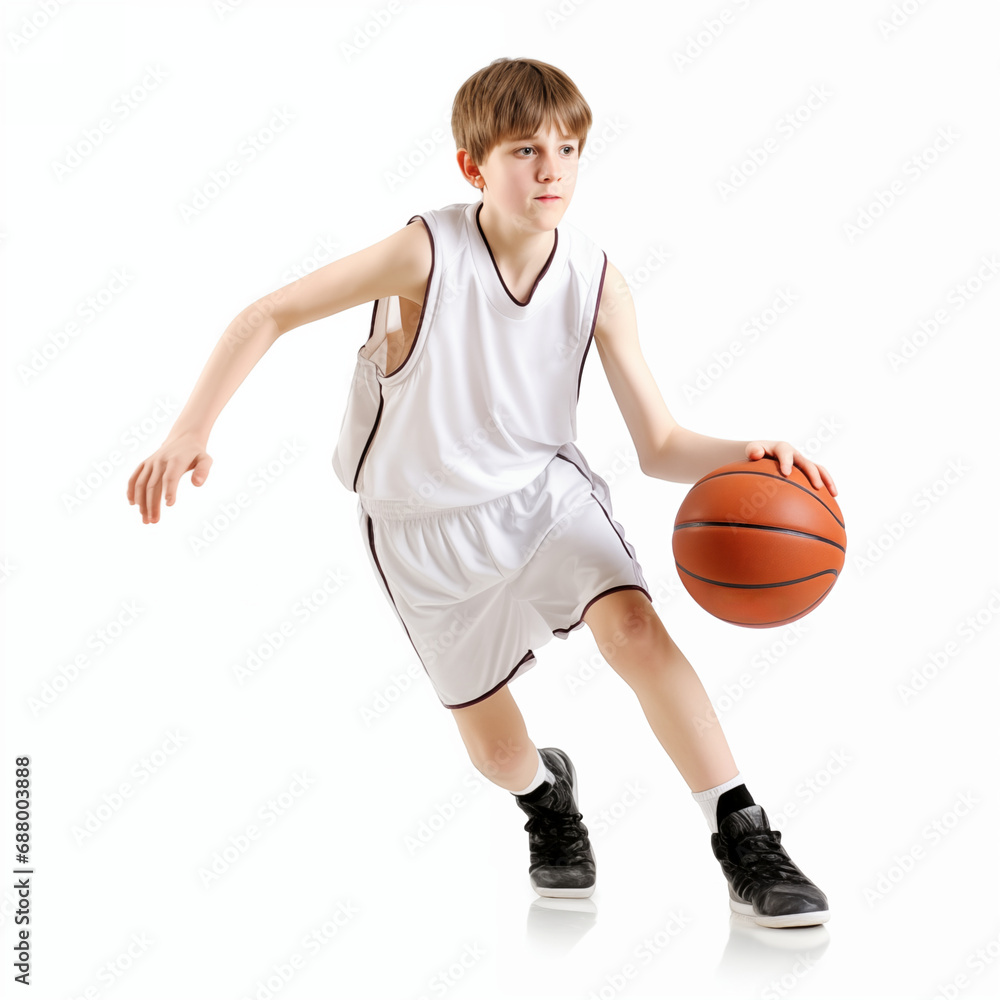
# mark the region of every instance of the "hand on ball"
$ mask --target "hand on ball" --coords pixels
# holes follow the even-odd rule
[[[825,467],[812,462],[798,451],[787,441],[758,441],[749,442],[746,449],[747,460],[757,460],[769,455],[778,461],[780,472],[786,476],[790,475],[793,465],[799,466],[816,489],[821,489],[825,485],[832,496],[838,495],[834,481]]]

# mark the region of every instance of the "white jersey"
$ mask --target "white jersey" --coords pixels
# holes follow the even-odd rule
[[[385,372],[389,334],[398,327],[399,303],[397,295],[375,301],[368,340],[358,350],[357,363],[333,461],[336,477],[364,503],[366,498],[415,510],[451,508],[483,503],[508,494],[534,481],[563,446],[577,439],[576,412],[584,364],[592,341],[608,256],[576,228],[563,222],[556,228],[553,249],[525,303],[517,302],[503,281],[478,219],[483,202],[458,203],[419,214],[432,239],[432,264],[416,329],[406,357],[389,373]]]

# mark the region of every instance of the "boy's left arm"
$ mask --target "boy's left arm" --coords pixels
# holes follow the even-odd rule
[[[674,482],[693,483],[716,468],[731,462],[760,459],[769,454],[777,460],[782,474],[790,475],[793,464],[799,466],[816,489],[826,486],[832,496],[837,494],[836,486],[827,470],[804,456],[785,440],[733,441],[701,435],[679,425],[670,413],[640,349],[634,303],[626,282],[618,270],[608,261],[594,336],[598,351],[611,388],[636,448],[641,469],[646,475]]]

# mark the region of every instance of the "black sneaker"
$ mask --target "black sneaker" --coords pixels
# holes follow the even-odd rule
[[[729,885],[730,906],[732,911],[752,918],[760,925],[771,927],[808,926],[823,923],[829,919],[828,901],[823,892],[811,882],[791,860],[781,843],[781,832],[770,830],[767,815],[758,803],[738,810],[724,817],[711,839],[714,854],[721,864]]]
[[[531,886],[538,895],[549,897],[588,897],[594,892],[596,881],[596,865],[586,826],[577,807],[576,792],[577,788],[575,768],[565,752],[555,747],[538,750],[546,766],[555,778],[555,784],[545,781],[537,788],[523,796],[514,796],[518,806],[530,817],[524,827],[529,834],[530,857],[529,876]]]

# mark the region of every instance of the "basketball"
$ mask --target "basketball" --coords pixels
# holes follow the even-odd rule
[[[846,534],[843,516],[836,501],[826,488],[815,489],[801,469],[794,465],[789,476],[781,474],[778,460],[768,456],[760,459],[735,462],[716,469],[695,482],[679,507],[673,528],[672,547],[677,571],[686,590],[702,609],[725,622],[749,628],[770,628],[788,624],[810,613],[826,598],[835,583],[846,559]]]

